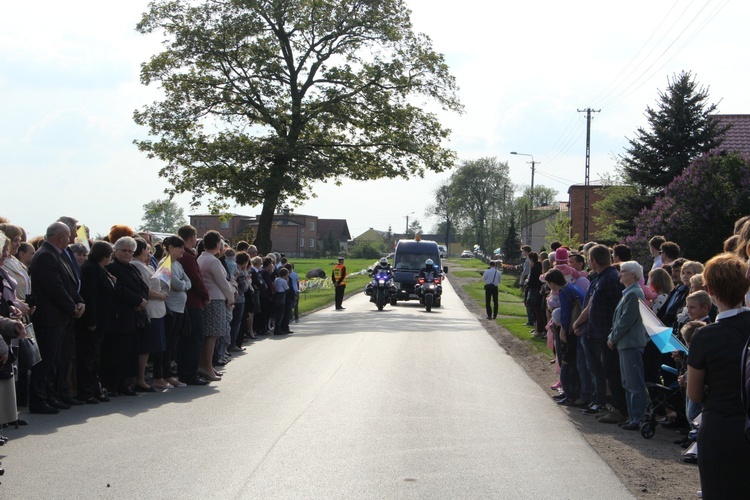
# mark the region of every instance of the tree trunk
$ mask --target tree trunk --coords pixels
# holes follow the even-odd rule
[[[274,215],[278,204],[282,186],[283,173],[286,166],[286,161],[282,158],[276,160],[269,178],[264,189],[265,195],[263,206],[259,220],[258,229],[254,243],[258,250],[259,254],[264,255],[274,250],[271,238],[271,232],[273,224]]]

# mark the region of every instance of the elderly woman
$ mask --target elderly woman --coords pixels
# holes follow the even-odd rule
[[[139,357],[138,376],[133,389],[137,392],[156,392],[156,389],[148,384],[145,379],[146,364],[151,353],[163,353],[166,349],[166,337],[165,326],[166,306],[165,301],[168,296],[169,284],[153,276],[157,268],[150,266],[151,258],[147,241],[141,238],[135,238],[136,248],[131,264],[139,271],[141,279],[149,286],[148,301],[146,311],[149,318],[148,326],[142,331],[139,337]],[[164,381],[159,377],[155,382],[164,387]]]
[[[648,394],[645,379],[642,355],[648,339],[640,314],[639,300],[645,300],[644,295],[639,283],[643,276],[643,271],[641,265],[634,261],[626,261],[620,265],[620,281],[626,287],[614,313],[612,328],[607,342],[610,349],[617,350],[620,362],[620,370],[623,388],[626,392],[626,403],[629,420],[621,424],[622,429],[631,430],[638,430],[642,422],[645,410],[648,404]]]
[[[699,328],[692,338],[688,357],[687,394],[691,401],[704,404],[698,435],[699,454],[698,461],[703,499],[750,498],[750,443],[745,438],[745,410],[741,400],[741,360],[750,332],[750,311],[743,306],[743,299],[750,286],[747,276],[747,264],[735,255],[726,253],[714,257],[707,262],[703,275],[706,289],[719,312],[715,323]]]
[[[148,319],[146,311],[149,287],[143,282],[137,269],[130,264],[137,246],[136,241],[131,237],[125,236],[118,239],[114,247],[114,259],[105,267],[115,280],[114,294],[114,314],[111,334],[104,338],[102,349],[102,374],[106,386],[110,391],[130,396],[138,395],[132,388],[133,382],[138,372],[138,337],[144,335],[143,330],[147,327]]]
[[[20,248],[24,234],[23,228],[10,224],[0,224],[0,230],[8,240],[8,254],[0,265],[0,273],[3,276],[5,285],[4,292],[5,298],[20,311],[27,319],[32,311],[31,307],[26,303],[27,297],[31,291],[31,281],[28,272],[28,268],[15,257]]]
[[[200,255],[197,260],[210,300],[204,311],[203,327],[204,331],[204,341],[200,357],[198,374],[209,381],[217,381],[222,379],[213,368],[213,357],[217,336],[229,336],[229,315],[234,303],[234,291],[230,284],[227,272],[217,256],[219,255],[223,244],[221,236],[217,231],[208,231],[202,239],[204,250]]]
[[[4,296],[0,296],[0,423],[15,423],[17,427],[20,422],[18,417],[13,365],[9,348],[12,338],[25,338],[25,329],[23,324],[19,319],[19,312]],[[0,233],[0,267],[9,254],[10,240]],[[8,440],[0,435],[0,444],[4,444]],[[0,275],[0,286],[3,286],[3,279]]]
[[[110,262],[113,252],[112,246],[108,242],[98,241],[93,244],[86,260],[81,266],[81,295],[86,305],[85,313],[76,323],[76,371],[78,387],[77,396],[88,404],[96,404],[110,400],[102,391],[99,382],[101,351],[103,339],[111,334],[115,285],[114,278],[107,272],[106,267]]]

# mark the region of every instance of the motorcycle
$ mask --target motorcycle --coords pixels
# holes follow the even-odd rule
[[[385,305],[389,302],[391,302],[391,298],[395,296],[395,290],[391,273],[388,271],[380,268],[373,276],[372,282],[367,284],[365,291],[366,295],[371,296],[371,301],[375,303],[378,309],[382,311]]]
[[[424,305],[427,312],[431,311],[432,307],[440,307],[441,303],[441,298],[442,290],[441,279],[439,276],[431,279],[427,279],[423,277],[418,277],[415,287],[415,292],[421,304]]]

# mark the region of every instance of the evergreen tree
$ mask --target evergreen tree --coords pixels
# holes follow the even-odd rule
[[[518,260],[521,254],[520,247],[521,243],[516,229],[515,220],[511,218],[505,242],[503,248],[506,259],[510,262]]]
[[[728,125],[721,125],[713,116],[718,105],[708,103],[708,88],[699,87],[691,73],[683,71],[668,81],[667,91],[659,93],[658,109],[646,108],[646,115],[650,129],[638,128],[635,139],[628,139],[629,145],[624,156],[624,170],[627,181],[646,188],[653,192],[660,191],[685,170],[693,159],[720,146]]]

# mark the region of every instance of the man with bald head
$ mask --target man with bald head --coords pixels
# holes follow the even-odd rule
[[[77,290],[77,279],[68,259],[63,253],[69,244],[71,232],[66,223],[56,222],[47,228],[45,240],[33,258],[29,270],[31,278],[33,295],[37,309],[32,319],[42,359],[39,363],[32,368],[31,375],[29,399],[29,412],[34,413],[51,414],[58,413],[60,409],[68,409],[71,405],[61,402],[57,387],[56,366],[61,340],[72,321],[83,314],[85,306]]]

